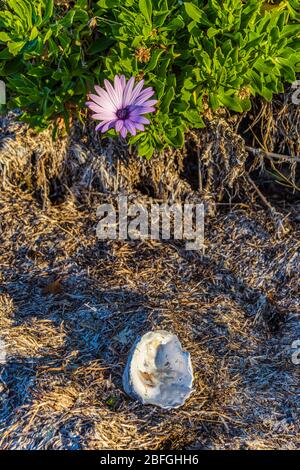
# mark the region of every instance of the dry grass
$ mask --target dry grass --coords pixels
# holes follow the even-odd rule
[[[150,161],[139,157],[122,142],[109,139],[100,140],[99,135],[95,135],[93,123],[82,130],[79,126],[74,125],[70,136],[59,136],[57,141],[53,143],[51,131],[45,131],[37,135],[25,125],[17,123],[14,114],[10,114],[0,121],[0,185],[4,190],[17,186],[34,193],[45,209],[49,203],[60,203],[71,195],[74,199],[89,204],[94,191],[112,194],[124,191],[131,193],[140,192],[147,196],[170,201],[200,198],[206,202],[210,213],[215,213],[216,203],[235,196],[245,185],[244,175],[247,156],[243,139],[234,130],[235,123],[229,124],[222,115],[207,121],[207,128],[200,131],[190,133],[183,149],[156,154]]]
[[[291,347],[293,340],[300,339],[299,302],[300,229],[298,220],[291,221],[291,229],[279,238],[268,213],[255,202],[234,207],[208,222],[206,229],[206,251],[204,255],[186,252],[180,244],[153,242],[99,242],[95,237],[96,208],[102,198],[98,195],[87,205],[78,205],[71,196],[61,204],[43,209],[33,196],[15,188],[7,188],[0,197],[1,236],[0,255],[1,275],[0,324],[1,338],[7,347],[7,360],[0,369],[0,448],[5,449],[170,449],[194,448],[217,449],[294,449],[300,447],[299,412],[299,366],[291,364]],[[195,372],[194,393],[184,406],[178,410],[166,411],[134,402],[123,393],[121,379],[128,352],[137,335],[156,328],[164,328],[176,333],[186,349],[190,351]]]
[[[299,169],[300,145],[300,106],[292,102],[295,91],[293,87],[289,86],[284,94],[276,95],[271,102],[267,102],[260,100],[253,100],[253,111],[249,113],[239,120],[237,128],[238,132],[242,131],[247,138],[248,144],[257,149],[261,149],[265,152],[254,152],[254,166],[259,166],[261,169],[261,176],[264,176],[273,192],[276,192],[276,185],[280,184],[282,190],[284,186],[299,194],[300,188],[299,180],[300,176]]]
[[[300,233],[299,202],[295,196],[300,174],[294,162],[286,168],[280,163],[271,163],[291,181],[293,204],[282,204],[282,187],[276,186],[277,197],[270,201],[261,192],[266,166],[263,155],[247,158],[244,141],[235,131],[243,122],[210,119],[207,129],[189,137],[184,150],[157,156],[150,163],[129,154],[123,143],[100,142],[91,129],[74,129],[72,134],[53,143],[49,131],[37,136],[10,116],[0,121],[0,348],[4,343],[8,357],[0,367],[0,448],[5,449],[294,449],[300,448],[299,377],[300,367],[291,363],[293,340],[300,340]],[[99,242],[96,237],[96,208],[104,200],[113,200],[121,191],[130,193],[131,197],[149,203],[152,198],[174,200],[206,200],[206,253],[187,253],[179,242]],[[122,374],[130,347],[138,335],[159,327],[175,332],[191,355],[195,373],[194,393],[181,409],[170,411],[142,406],[125,395],[122,388]],[[264,142],[247,143],[271,151],[289,153],[293,158],[298,151],[299,113],[284,113],[291,105],[282,97],[269,105],[263,105],[258,122],[251,127],[257,136],[264,135]],[[260,179],[249,179],[248,167],[261,169]],[[228,202],[216,212],[216,203]]]

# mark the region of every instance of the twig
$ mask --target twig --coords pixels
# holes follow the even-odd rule
[[[197,147],[197,151],[198,167],[198,188],[201,193],[203,190],[203,184],[202,175],[201,164],[200,151],[199,147]]]
[[[269,202],[248,174],[247,176],[248,180],[263,202],[268,208],[269,209],[271,214],[274,218],[274,222],[273,220],[275,226],[276,234],[279,238],[289,232],[289,225],[284,225],[285,220],[289,216],[282,217],[282,214],[278,213],[275,209]]]
[[[245,148],[248,152],[253,154],[255,156],[265,156],[270,159],[274,159],[285,160],[291,162],[291,163],[300,162],[300,157],[296,156],[297,157],[293,157],[285,155],[269,152],[264,150],[246,146]]]
[[[275,210],[257,186],[249,175],[247,175],[248,180],[263,202],[269,209],[272,212],[270,213],[274,213],[276,212]]]

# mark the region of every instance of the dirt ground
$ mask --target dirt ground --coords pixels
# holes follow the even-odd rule
[[[279,236],[268,211],[258,203],[242,204],[226,208],[207,222],[205,237],[206,249],[204,253],[186,252],[179,242],[102,242],[96,239],[97,209],[99,198],[87,206],[80,205],[71,198],[61,204],[43,209],[35,197],[15,187],[2,192],[0,203],[1,231],[0,259],[1,271],[0,324],[2,351],[7,355],[0,366],[0,448],[6,449],[296,449],[300,447],[299,377],[300,366],[292,363],[293,341],[300,339],[299,300],[300,231],[297,207],[285,209],[290,221],[289,230]],[[185,348],[190,352],[195,373],[194,392],[182,408],[170,411],[141,405],[125,395],[122,388],[122,374],[130,347],[138,335],[157,328],[163,328],[176,333]]]
[[[90,129],[53,142],[50,133],[35,134],[10,116],[0,121],[0,449],[300,449],[300,358],[293,342],[300,341],[300,203],[296,186],[300,180],[299,170],[294,159],[287,170],[285,165],[267,164],[260,154],[249,160],[244,141],[233,129],[246,127],[243,121],[228,123],[222,117],[217,123],[209,122],[205,131],[188,142],[184,151],[166,154],[147,162],[136,157],[126,159],[126,149],[120,144],[99,142]],[[166,241],[102,242],[96,238],[97,208],[104,200],[117,198],[121,191],[140,201],[201,199],[206,203],[205,252],[187,252],[183,242]],[[130,348],[140,334],[162,328],[174,332],[191,355],[195,376],[193,393],[182,408],[169,411],[142,405],[125,395],[122,386],[122,375]],[[271,151],[297,156],[300,131],[300,109],[284,96],[258,111],[260,123],[254,118],[256,138],[261,133]]]

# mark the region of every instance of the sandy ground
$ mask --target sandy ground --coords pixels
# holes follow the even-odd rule
[[[8,188],[0,196],[1,241],[0,248],[1,283],[0,310],[1,353],[0,376],[0,448],[6,449],[295,449],[300,447],[299,377],[300,365],[292,363],[293,341],[300,340],[300,276],[300,227],[296,217],[291,221],[290,230],[279,237],[268,212],[257,204],[235,206],[222,212],[206,223],[206,253],[187,253],[179,242],[100,242],[95,235],[97,199],[88,206],[79,206],[71,198],[59,205],[43,209],[33,197],[16,188]],[[122,388],[122,374],[130,347],[138,335],[159,327],[175,332],[191,355],[195,374],[194,393],[182,408],[170,411],[141,405],[125,395]]]

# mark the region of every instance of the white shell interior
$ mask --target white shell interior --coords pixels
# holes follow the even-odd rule
[[[135,343],[129,356],[123,376],[123,384],[126,393],[142,402],[144,404],[150,404],[159,406],[166,409],[179,407],[183,404],[190,394],[192,390],[193,375],[190,354],[183,351],[180,343],[176,335],[162,330],[147,333]]]

